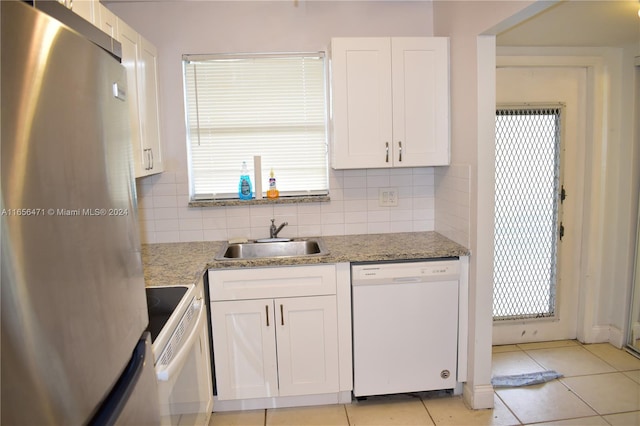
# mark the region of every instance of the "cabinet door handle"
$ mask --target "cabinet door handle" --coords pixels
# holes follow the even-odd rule
[[[146,159],[146,163],[144,168],[145,170],[149,170],[151,169],[150,166],[151,161],[150,154],[150,150],[149,148],[145,148],[144,151]]]
[[[385,160],[388,164],[389,160],[389,144],[390,143],[386,142],[386,160]]]
[[[154,167],[154,158],[152,148],[149,148],[150,160],[150,169],[151,171]]]
[[[402,162],[402,142],[400,141],[398,142],[399,146],[399,162]]]
[[[282,327],[283,326],[285,325],[284,320],[283,308],[283,304],[280,304],[281,323]]]
[[[265,305],[266,319],[266,325],[268,328],[270,324],[269,321],[269,314],[268,305]]]

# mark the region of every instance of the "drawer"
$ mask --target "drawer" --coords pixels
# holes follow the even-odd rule
[[[215,301],[248,299],[326,295],[336,294],[336,269],[334,264],[328,265],[318,265],[292,266],[272,268],[215,269],[209,270],[210,301]]]

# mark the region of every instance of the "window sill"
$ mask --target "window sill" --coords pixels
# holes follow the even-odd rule
[[[330,202],[330,195],[317,195],[315,196],[301,196],[281,197],[274,199],[267,198],[246,200],[235,199],[217,200],[190,200],[187,207],[213,207],[236,206],[266,205],[283,204],[315,203],[316,202]]]

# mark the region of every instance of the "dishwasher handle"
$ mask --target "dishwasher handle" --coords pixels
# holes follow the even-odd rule
[[[380,278],[360,279],[352,281],[352,287],[367,286],[393,285],[423,284],[428,285],[433,282],[458,282],[461,277],[457,274],[446,274],[446,275],[411,277],[400,277]]]
[[[424,282],[424,279],[420,277],[396,277],[392,279],[393,284],[394,283],[413,283]]]

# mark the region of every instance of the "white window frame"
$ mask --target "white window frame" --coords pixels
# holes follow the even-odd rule
[[[184,94],[190,197],[191,201],[239,199],[237,190],[242,162],[246,162],[250,172],[254,193],[256,189],[254,165],[254,156],[261,156],[261,178],[262,196],[264,197],[268,188],[270,169],[274,170],[278,189],[282,198],[325,196],[329,194],[329,181],[328,146],[329,130],[328,61],[324,52],[303,52],[295,53],[183,55]],[[257,105],[273,115],[263,123],[265,130],[261,132],[262,126],[246,127],[242,124],[227,131],[222,131],[218,124],[213,124],[207,129],[203,124],[202,110],[207,110],[214,114],[211,99],[223,98],[209,98],[209,102],[201,100],[204,84],[197,81],[200,74],[204,75],[203,67],[197,67],[211,60],[221,64],[240,63],[244,60],[258,61],[262,59],[270,60],[269,64],[293,58],[320,59],[322,67],[322,103],[304,102],[311,112],[304,115],[313,117],[312,125],[305,125],[305,131],[299,131],[301,122],[292,121],[288,128],[289,121],[282,119],[277,109],[271,109],[276,102],[266,103],[261,106],[259,101],[262,97],[250,98],[257,101]],[[221,114],[212,122],[226,124],[225,119],[245,116],[239,112],[237,116]],[[195,154],[194,150],[204,142],[213,154]],[[235,109],[235,99],[231,95],[221,103]],[[288,140],[281,136],[287,132],[294,135],[290,142],[278,146],[278,142]],[[251,126],[262,119],[261,113],[247,119]],[[306,137],[316,141],[311,147],[298,143]],[[269,95],[281,96],[279,91],[265,94],[265,100]],[[249,147],[240,149],[226,148],[242,146],[246,142]],[[194,155],[199,163],[198,167],[194,166]],[[321,83],[316,70],[316,83]],[[213,179],[217,182],[212,184],[204,183]],[[227,111],[226,106],[222,106],[219,111]],[[316,86],[315,95],[321,89]],[[218,188],[210,190],[216,183]],[[284,108],[291,107],[283,102]],[[321,120],[323,129],[319,131]],[[271,132],[280,136],[270,136]],[[211,155],[211,160],[207,159],[207,155]],[[223,133],[228,133],[229,140]],[[297,155],[298,160],[291,158]],[[270,87],[262,83],[262,87]],[[253,133],[246,129],[254,129]]]

